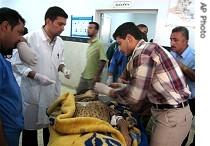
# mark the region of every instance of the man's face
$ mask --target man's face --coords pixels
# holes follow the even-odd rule
[[[18,22],[20,23],[12,28],[10,24],[9,26],[9,23],[5,21],[5,25],[4,29],[5,28],[3,32],[1,33],[4,33],[3,38],[2,37],[3,41],[1,42],[2,48],[5,51],[13,49],[17,47],[17,43],[19,42],[21,37],[22,37],[24,29],[24,24],[20,21]]]
[[[175,32],[171,34],[170,38],[171,50],[180,54],[186,49],[188,44],[188,40],[186,39],[182,33],[183,32]]]
[[[53,21],[52,22],[49,18],[47,21],[47,25],[49,26],[50,31],[53,36],[58,36],[64,31],[64,27],[66,24],[66,18],[62,17],[58,17]]]
[[[130,51],[129,46],[129,41],[127,37],[125,39],[119,38],[121,37],[116,37],[116,41],[119,45],[119,47],[120,51],[124,53],[126,55],[130,54],[130,52],[129,49]]]
[[[98,31],[97,29],[96,31],[95,24],[89,24],[88,27],[88,37],[92,37],[96,35]]]
[[[146,27],[139,27],[139,31],[146,35],[147,37],[148,29],[147,27]]]

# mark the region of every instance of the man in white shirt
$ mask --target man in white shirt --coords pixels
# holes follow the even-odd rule
[[[63,72],[65,77],[68,79],[70,78],[70,74],[69,70],[65,68],[64,61],[64,55],[63,42],[59,35],[63,32],[68,16],[64,10],[59,7],[55,6],[48,9],[45,15],[45,23],[43,27],[39,30],[34,32],[28,33],[25,37],[29,46],[29,47],[33,48],[37,55],[37,64],[31,67],[27,66],[22,71],[23,74],[21,82],[21,90],[23,97],[23,106],[24,124],[24,128],[22,136],[22,146],[38,146],[37,137],[37,129],[43,128],[44,146],[48,146],[47,145],[49,138],[48,124],[49,124],[48,118],[46,115],[46,109],[52,101],[53,102],[60,94],[60,88],[59,71]]]

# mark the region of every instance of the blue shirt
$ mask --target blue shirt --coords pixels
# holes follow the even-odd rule
[[[0,52],[0,115],[3,125],[5,133],[6,132],[10,129],[15,129],[20,130],[23,128],[24,120],[23,122],[22,107],[22,99],[20,89],[13,74],[12,70],[11,63],[4,58]]]
[[[119,76],[121,75],[125,68],[127,64],[128,58],[127,60],[127,56],[122,53],[119,49],[116,49],[116,50],[113,55],[111,60],[109,68],[108,67],[108,72],[109,72],[113,74],[114,81],[116,81]]]
[[[175,52],[171,51],[171,54],[178,60],[188,67],[194,70],[195,70],[195,50],[192,48],[188,46],[182,54],[180,55]],[[190,80],[189,78],[186,78],[188,84],[191,92],[191,96],[190,99],[195,97],[195,82]]]

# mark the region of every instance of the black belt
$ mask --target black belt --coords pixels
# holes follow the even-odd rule
[[[175,105],[165,104],[153,104],[153,107],[156,109],[167,109],[178,108],[182,108],[187,106],[188,105],[188,101],[186,101]]]

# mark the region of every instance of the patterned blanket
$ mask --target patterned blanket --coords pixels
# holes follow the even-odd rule
[[[48,146],[126,146],[125,140],[123,136],[119,130],[108,123],[108,122],[95,117],[74,117],[75,115],[76,107],[74,95],[70,94],[71,93],[66,93],[58,98],[52,105],[48,107],[47,113],[51,122],[50,127],[50,138]],[[135,127],[136,121],[132,117],[129,112],[126,111],[126,108],[116,103],[111,103],[108,105],[112,108],[121,108],[120,114],[124,112],[123,117],[128,120],[129,126],[129,132],[132,139],[132,146],[136,146],[140,145],[141,141],[141,133],[139,129]]]

